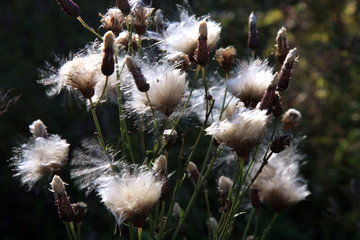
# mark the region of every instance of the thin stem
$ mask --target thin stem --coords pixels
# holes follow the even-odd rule
[[[254,216],[255,211],[255,207],[254,209],[253,207],[250,213],[249,219],[247,220],[247,224],[246,224],[243,235],[241,240],[245,240],[249,229],[250,227],[250,225]]]
[[[219,120],[221,120],[223,113],[225,110],[227,106],[225,107],[226,98],[227,94],[227,88],[225,85],[225,88],[223,100],[222,104],[221,111],[219,118]],[[226,82],[227,81],[229,76],[227,72],[225,78]]]
[[[259,228],[260,222],[261,212],[261,208],[258,208],[256,211],[256,219],[254,233],[253,235],[255,240],[257,237],[257,233]]]
[[[141,56],[141,49],[142,43],[142,39],[141,35],[139,35],[138,42],[138,55]]]
[[[77,235],[74,228],[73,222],[70,222],[68,223],[72,234],[74,240],[79,240],[77,237]]]
[[[160,240],[162,238],[164,223],[164,219],[165,205],[165,201],[162,201],[161,204],[161,210],[159,220],[159,226],[160,226],[158,238]]]
[[[78,18],[77,16],[77,18],[82,25],[91,32],[95,35],[101,40],[103,40],[102,36],[99,35],[94,29],[87,25],[85,21],[79,16]]]
[[[147,92],[145,92],[146,97],[152,113],[152,116],[154,124],[154,151],[157,144],[157,134],[158,134],[157,130],[157,126],[155,112],[152,106],[149,96]]]
[[[185,211],[183,216],[183,220],[185,220],[189,213],[191,208],[194,203],[199,191],[202,187],[205,180],[209,174],[212,167],[214,163],[217,156],[218,150],[219,149],[215,149],[215,152],[213,157],[203,177],[199,179],[198,183],[196,185],[192,196]],[[181,227],[180,221],[171,239],[174,240],[175,240],[178,234]]]
[[[129,223],[129,232],[130,240],[134,240],[134,236],[133,225],[132,223]]]
[[[266,229],[264,229],[261,239],[262,240],[264,240],[272,226],[276,219],[279,214],[279,212],[275,212],[275,213],[270,223]]]
[[[90,97],[89,100],[91,110],[95,125],[97,132],[99,142],[101,146],[105,153],[106,151],[105,145],[102,134],[100,127],[100,126],[96,113],[95,109],[93,105],[93,103]]]
[[[106,76],[105,84],[101,94],[99,98],[96,103],[95,102],[94,108],[96,108],[102,99],[107,87],[108,81],[108,76]]]
[[[142,240],[142,228],[138,228],[138,240]]]
[[[142,152],[142,153],[144,160],[146,156],[145,147],[145,138],[143,126],[144,122],[143,124],[143,117],[141,116],[139,116],[139,123],[140,137],[140,141]]]
[[[72,240],[72,236],[70,231],[68,223],[64,222],[64,224],[66,228],[66,230],[69,240]]]
[[[80,222],[76,224],[77,226],[77,236],[79,240],[81,239],[81,222]]]
[[[208,239],[210,240],[211,238],[211,227],[210,220],[211,214],[210,209],[210,205],[208,195],[208,193],[206,189],[202,192],[204,192],[204,194],[206,205],[207,213],[208,217],[207,222],[208,220]]]
[[[130,50],[131,52],[131,56],[134,56],[134,52],[132,38],[132,28],[130,24],[129,23],[128,16],[125,17],[127,29],[129,33],[129,40],[128,55],[130,55],[129,52],[130,54]]]

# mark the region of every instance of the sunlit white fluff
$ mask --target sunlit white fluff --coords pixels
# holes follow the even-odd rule
[[[220,34],[221,30],[220,24],[210,19],[209,16],[205,16],[198,18],[195,17],[195,15],[190,16],[188,12],[183,9],[180,14],[180,22],[167,22],[167,28],[164,33],[164,40],[160,44],[160,48],[167,53],[167,59],[173,59],[180,55],[184,53],[192,57],[197,46],[199,31],[199,26],[202,21],[206,21],[208,32],[208,41],[207,39],[208,48],[210,49],[214,48],[220,38]]]
[[[252,149],[259,144],[263,136],[266,129],[268,118],[266,111],[262,111],[257,109],[252,110],[245,108],[241,108],[236,110],[232,117],[221,121],[214,122],[211,126],[206,129],[207,134],[213,136],[220,144],[224,144],[228,146],[234,150],[239,156],[244,157],[248,157]]]
[[[20,146],[13,149],[13,156],[10,160],[16,172],[14,176],[19,177],[22,185],[26,185],[30,190],[38,180],[39,181],[43,176],[50,175],[62,169],[66,164],[68,160],[69,145],[66,140],[62,139],[57,135],[47,135],[48,136],[30,138],[28,141]],[[32,131],[35,128],[31,128]]]
[[[116,160],[116,153],[110,150],[105,154],[105,153],[97,141],[93,139],[84,139],[81,144],[81,148],[76,149],[71,160],[71,166],[72,166],[70,174],[71,178],[75,179],[75,183],[78,187],[81,190],[85,189],[87,194],[96,189],[97,185],[97,180],[103,175],[115,175],[119,171],[124,168],[126,164],[120,160]]]
[[[186,79],[186,73],[181,72],[179,69],[175,69],[168,65],[158,65],[150,67],[144,65],[140,67],[150,87],[149,91],[147,92],[150,102],[150,104],[145,93],[138,91],[134,83],[130,90],[131,96],[131,100],[129,103],[129,107],[138,113],[145,113],[153,108],[153,110],[158,111],[167,116],[170,116],[178,105],[183,99],[188,85]]]
[[[257,178],[252,187],[252,189],[257,190],[261,202],[273,208],[277,211],[280,211],[297,203],[300,201],[305,199],[310,193],[307,189],[307,184],[299,175],[299,166],[300,162],[303,158],[303,155],[299,154],[295,146],[291,146],[290,148],[277,154],[273,154],[264,168]],[[261,165],[261,161],[259,161],[250,172],[249,178],[253,178]]]
[[[136,226],[144,224],[147,216],[153,206],[158,200],[160,198],[161,190],[163,183],[162,181],[156,179],[153,171],[144,167],[140,167],[132,170],[128,169],[124,170],[118,176],[104,176],[98,180],[99,183],[98,192],[104,204],[112,213],[115,217],[119,225],[125,221],[130,221]]]
[[[252,58],[251,60],[242,62],[236,71],[237,71],[237,76],[228,80],[227,85],[229,92],[236,97],[237,97],[248,106],[255,107],[259,101],[260,102],[265,91],[272,81],[273,79],[273,71],[272,67],[268,66],[268,61],[266,60],[263,61],[259,59],[253,60]]]

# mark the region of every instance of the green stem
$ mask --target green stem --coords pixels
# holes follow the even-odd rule
[[[130,240],[134,240],[134,236],[133,225],[132,223],[129,223],[129,232]]]
[[[142,228],[138,228],[138,240],[142,240]]]
[[[81,240],[77,238],[77,235],[74,228],[73,222],[70,222],[68,223],[72,234],[74,240]]]
[[[99,142],[101,146],[105,153],[106,151],[105,145],[102,134],[100,127],[100,126],[96,113],[95,109],[93,105],[93,103],[90,97],[89,100],[91,110],[95,125],[97,132]]]
[[[160,228],[159,231],[158,240],[160,240],[162,237],[164,224],[164,220],[165,206],[165,201],[162,201],[161,204],[161,210],[159,220],[159,224]]]
[[[69,240],[72,240],[72,236],[70,231],[68,223],[64,222],[64,224],[66,228],[66,230]]]
[[[204,194],[206,205],[207,213],[208,217],[207,221],[208,219],[208,239],[210,240],[211,238],[211,227],[210,220],[211,214],[210,209],[210,205],[208,195],[208,193],[206,189],[202,192],[204,192]]]
[[[145,92],[146,97],[152,113],[153,122],[154,124],[154,151],[157,145],[157,140],[158,142],[157,136],[158,132],[157,131],[157,126],[155,112],[153,108],[149,97],[148,92]]]
[[[223,113],[225,110],[227,106],[225,107],[226,98],[227,94],[227,88],[225,85],[225,88],[223,100],[222,104],[221,111],[219,118],[219,120],[221,120]],[[225,79],[226,81],[228,80],[228,76],[229,76],[227,72],[226,75]]]
[[[255,210],[253,207],[250,213],[249,219],[247,220],[247,224],[246,224],[243,235],[241,240],[245,240],[250,227],[250,225],[254,216]]]
[[[256,219],[254,233],[253,235],[255,240],[257,237],[257,233],[259,228],[260,222],[261,212],[261,208],[258,208],[256,211]]]
[[[132,56],[134,56],[134,52],[132,38],[132,28],[129,23],[128,16],[125,17],[127,29],[129,33],[129,40],[128,55],[130,55],[130,54],[129,54],[131,50],[131,55]]]
[[[208,176],[213,165],[216,159],[218,151],[219,150],[215,149],[215,152],[213,157],[203,177],[199,179],[199,180],[195,187],[194,192],[184,213],[183,217],[183,221],[185,220],[189,213],[191,208],[195,201],[198,194],[198,193],[202,187],[205,180]],[[174,240],[175,240],[178,234],[181,227],[181,224],[180,221],[171,239]]]
[[[101,95],[95,104],[94,107],[95,109],[97,107],[101,100],[102,99],[107,87],[108,81],[108,76],[106,76],[105,84],[103,89]]]
[[[77,236],[79,240],[81,239],[81,222],[77,223]]]
[[[266,229],[264,229],[261,239],[262,240],[264,240],[266,236],[271,228],[276,219],[279,214],[279,212],[275,212],[275,213],[270,223]]]
[[[102,36],[99,35],[94,29],[87,25],[83,19],[79,16],[78,18],[77,16],[77,18],[82,25],[91,32],[95,35],[101,40],[103,40]]]

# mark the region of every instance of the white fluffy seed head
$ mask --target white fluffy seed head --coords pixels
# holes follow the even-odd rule
[[[228,146],[234,150],[239,156],[244,157],[248,157],[252,149],[259,144],[263,136],[266,129],[268,118],[266,111],[262,111],[257,109],[252,110],[245,108],[240,109],[236,110],[232,117],[219,122],[214,122],[211,126],[206,129],[207,134],[213,136],[220,144],[224,144]]]
[[[231,189],[233,185],[233,181],[229,178],[224,176],[221,176],[218,181],[218,190],[221,195],[223,195],[227,196]]]
[[[153,206],[158,200],[160,198],[163,181],[157,180],[153,172],[144,168],[139,168],[132,172],[126,169],[121,172],[119,176],[105,176],[98,179],[99,184],[98,193],[106,207],[112,212],[119,225],[125,221],[130,221],[135,225],[141,222],[143,224],[147,216]]]
[[[303,158],[302,154],[297,153],[296,146],[292,146],[288,149],[278,154],[273,154],[268,163],[256,179],[252,188],[257,190],[261,202],[272,207],[277,211],[281,211],[286,208],[291,206],[306,198],[311,193],[307,190],[307,186],[303,179],[299,177],[299,163]],[[260,160],[252,170],[249,177],[251,178],[255,175],[261,164]]]
[[[9,160],[11,160],[16,172],[15,176],[19,176],[21,183],[31,189],[37,181],[38,181],[44,176],[51,175],[56,172],[62,169],[66,164],[68,159],[69,145],[66,141],[62,139],[57,135],[51,135],[46,138],[38,137],[24,144],[19,147],[14,149],[14,156]]]
[[[65,185],[61,178],[57,175],[54,175],[52,180],[50,184],[51,187],[51,191],[55,192],[53,193],[57,195],[65,194]]]
[[[186,73],[181,72],[179,69],[173,69],[171,66],[165,65],[161,66],[151,67],[144,67],[143,73],[145,77],[150,85],[150,88],[147,92],[149,99],[149,101],[145,93],[139,91],[133,86],[130,91],[132,98],[128,106],[135,112],[144,114],[152,109],[160,112],[166,116],[170,116],[175,110],[178,105],[183,99],[188,85],[186,81]]]
[[[163,155],[161,155],[155,160],[154,164],[153,169],[156,173],[166,173],[167,171],[167,160],[165,156]]]
[[[164,39],[160,46],[161,49],[167,52],[167,59],[174,59],[178,56],[184,53],[192,57],[197,46],[198,39],[199,29],[201,22],[206,22],[207,32],[207,45],[210,50],[214,48],[220,38],[220,34],[221,30],[220,24],[210,20],[208,16],[197,18],[193,15],[194,16],[189,16],[188,12],[182,10],[180,17],[180,22],[171,22],[167,24],[167,28],[164,33]]]
[[[282,126],[284,130],[288,130],[298,125],[300,121],[302,116],[300,112],[297,110],[293,108],[291,108],[287,110],[282,117]]]
[[[260,102],[265,91],[271,83],[273,79],[273,69],[268,66],[268,61],[266,60],[263,61],[259,59],[254,60],[243,61],[237,70],[237,76],[228,80],[227,85],[229,92],[234,96],[239,98],[247,107],[251,106],[251,107],[255,108],[258,102]]]
[[[48,133],[47,132],[47,128],[44,124],[39,118],[38,120],[34,121],[30,126],[29,124],[29,129],[33,136],[33,138],[42,137],[47,137]]]

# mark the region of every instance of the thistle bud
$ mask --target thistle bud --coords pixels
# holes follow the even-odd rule
[[[269,86],[265,92],[261,101],[260,108],[262,110],[267,110],[267,115],[270,115],[272,111],[275,97],[276,94],[275,91],[276,86],[275,88],[273,85],[269,85]]]
[[[139,66],[138,66],[133,58],[129,56],[126,56],[125,61],[126,65],[131,73],[134,79],[136,85],[139,91],[143,92],[147,92],[149,90],[150,86],[146,81],[146,80]]]
[[[47,127],[44,124],[39,118],[38,120],[34,121],[30,126],[29,124],[29,129],[33,136],[33,138],[37,138],[39,137],[46,138],[48,135],[47,131]]]
[[[295,48],[291,50],[290,50],[286,57],[286,58],[281,68],[279,76],[279,80],[277,88],[278,91],[282,91],[286,90],[289,84],[290,78],[291,80],[291,75],[294,63],[297,61],[296,54],[296,48]]]
[[[247,44],[250,49],[255,50],[258,46],[258,33],[256,25],[256,18],[253,11],[250,15],[249,18],[249,26],[248,39]]]
[[[200,23],[199,30],[199,35],[198,40],[197,47],[194,53],[194,57],[196,61],[196,63],[200,65],[205,66],[208,62],[210,60],[208,47],[207,44],[207,26],[205,21],[204,21]]]
[[[167,173],[167,160],[165,156],[164,155],[160,155],[155,161],[154,164],[153,169],[158,175],[158,179],[162,181],[163,183],[163,187],[162,185],[160,200],[163,201],[164,201],[169,197],[170,193],[168,180]]]
[[[277,59],[280,64],[284,64],[283,63],[289,51],[289,45],[286,36],[286,28],[282,27],[278,32],[277,34],[275,48],[276,46],[276,55]]]
[[[233,181],[229,178],[224,176],[221,176],[218,181],[218,186],[219,198],[221,205],[221,206],[225,206],[229,201],[228,197],[229,193],[231,190],[233,185]],[[228,205],[227,207],[229,207]]]
[[[293,142],[293,139],[291,135],[282,135],[280,136],[276,136],[273,140],[270,147],[271,151],[275,153],[279,153],[285,150],[290,147],[291,142]]]
[[[189,55],[185,54],[179,54],[174,60],[173,58],[174,66],[176,69],[180,69],[182,71],[187,71],[190,67],[192,63],[190,59]]]
[[[166,30],[166,26],[163,19],[162,11],[159,9],[158,9],[155,14],[154,21],[155,21],[156,31],[157,33],[164,34],[162,33]]]
[[[233,67],[234,62],[237,52],[234,46],[229,46],[226,48],[221,48],[217,50],[216,49],[215,59],[219,64],[225,71],[227,73],[229,73]]]
[[[74,208],[75,216],[74,221],[79,223],[83,222],[84,219],[86,215],[88,208],[87,209],[87,204],[83,202],[80,202],[72,204],[73,210]]]
[[[281,98],[278,92],[276,92],[274,96],[272,111],[273,115],[276,117],[278,117],[282,115],[283,111]]]
[[[116,3],[118,8],[121,10],[122,14],[126,16],[129,15],[130,11],[131,11],[131,7],[128,0],[117,0]]]
[[[105,34],[104,39],[104,48],[103,50],[104,54],[102,62],[101,69],[102,73],[106,76],[109,76],[113,74],[115,66],[114,53],[114,40],[115,36],[112,31],[109,31]]]
[[[200,175],[200,173],[197,168],[196,164],[190,161],[187,167],[188,177],[192,179],[192,180],[195,184],[199,181]]]
[[[57,2],[60,6],[63,11],[68,15],[71,17],[75,18],[79,17],[81,12],[79,6],[71,0],[57,0]]]
[[[60,219],[65,222],[69,222],[73,221],[75,217],[75,213],[73,208],[70,202],[66,192],[64,183],[60,177],[56,175],[53,178],[52,182],[50,183],[51,187],[51,191],[54,193],[56,201],[58,207],[58,211]]]
[[[297,126],[302,116],[300,112],[297,110],[293,108],[289,108],[285,113],[282,118],[282,126],[284,130],[289,130],[294,127]]]

